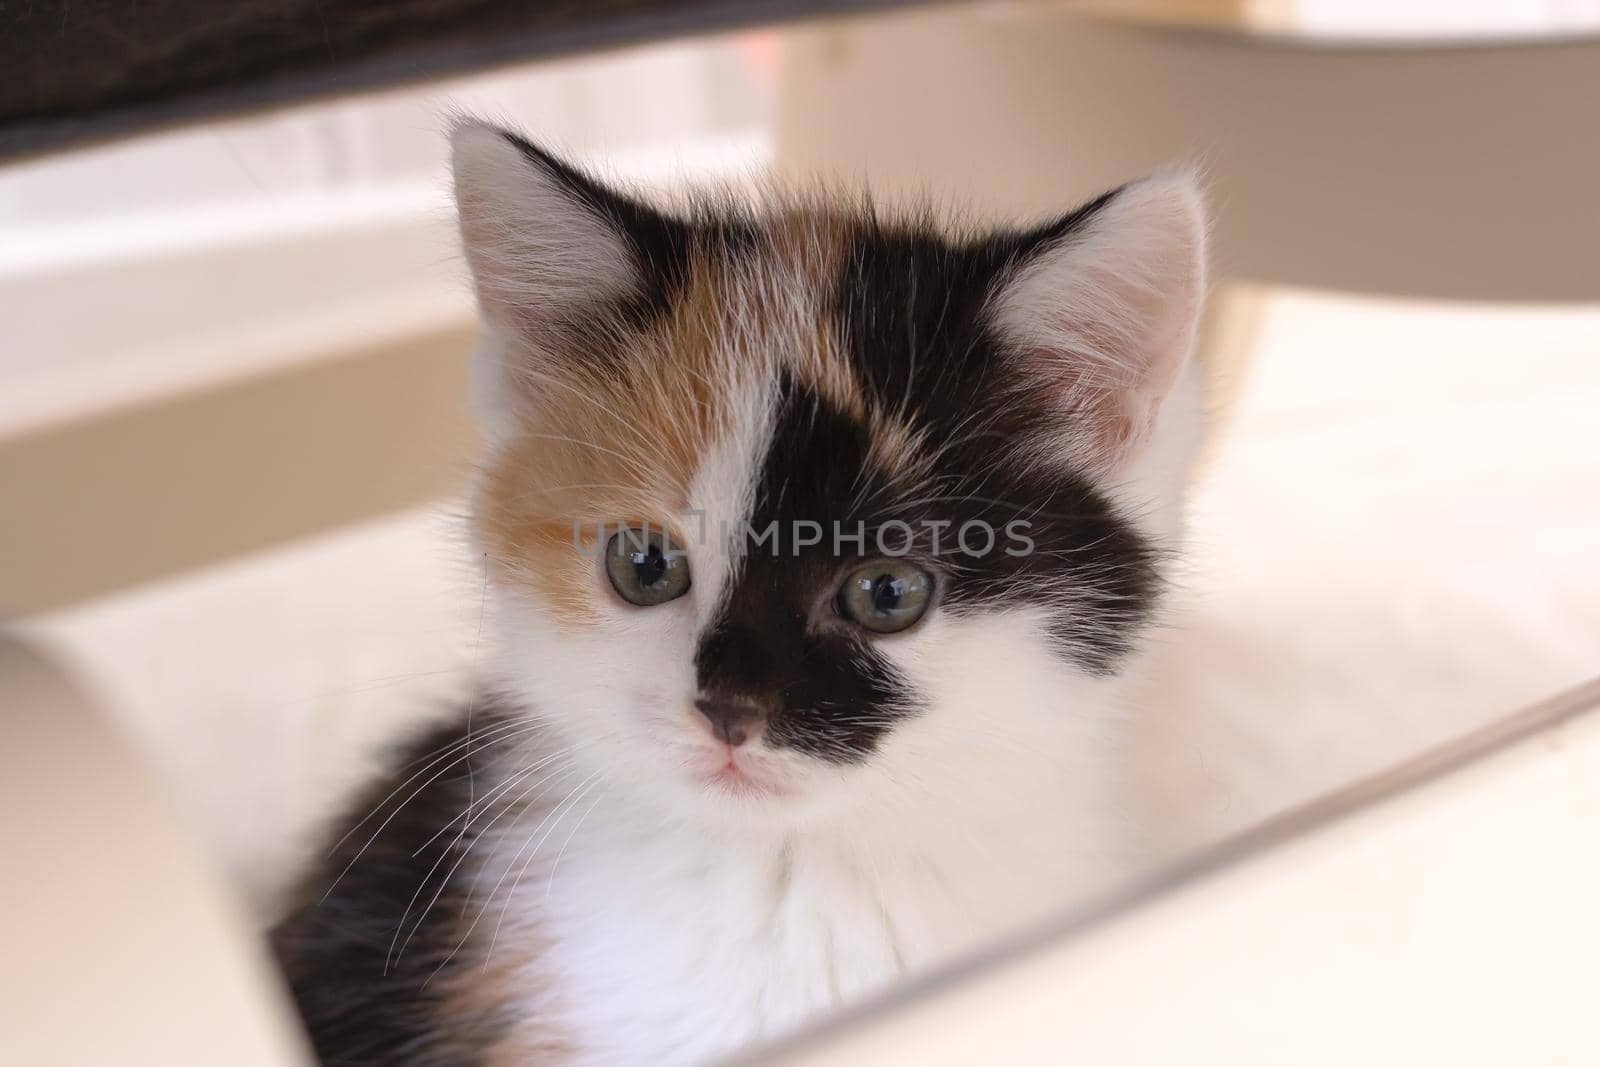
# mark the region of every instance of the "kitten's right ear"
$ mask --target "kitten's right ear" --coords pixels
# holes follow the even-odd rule
[[[1205,291],[1206,265],[1206,221],[1201,193],[1193,174],[1177,171],[1133,182],[1035,233],[1033,248],[995,292],[990,310],[996,327],[1015,345],[1025,378],[1058,411],[1069,417],[1070,449],[1080,461],[1104,473],[1118,472],[1174,420],[1161,416],[1175,405],[1165,403],[1184,378],[1195,342]]]
[[[484,317],[504,338],[548,353],[561,349],[567,333],[601,302],[626,300],[644,285],[637,256],[612,201],[621,199],[573,168],[517,136],[479,122],[463,120],[452,130],[454,188],[463,242]]]

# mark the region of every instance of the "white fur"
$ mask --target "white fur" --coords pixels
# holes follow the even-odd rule
[[[739,563],[726,541],[688,538],[693,587],[684,598],[641,612],[608,597],[597,565],[594,594],[603,619],[581,634],[565,633],[533,594],[500,588],[493,601],[499,681],[548,720],[549,733],[520,762],[545,767],[529,782],[549,794],[535,822],[508,827],[476,877],[499,888],[484,923],[499,927],[493,952],[527,962],[528,1016],[542,1032],[553,1024],[590,1064],[692,1064],[780,1034],[822,1013],[1083,898],[1129,869],[1117,770],[1124,676],[1096,678],[1069,666],[1050,646],[1040,618],[1015,608],[959,618],[935,610],[910,632],[883,638],[878,646],[929,705],[890,730],[866,764],[842,767],[763,745],[753,755],[753,771],[786,790],[783,796],[730,795],[705,784],[702,771],[726,757],[695,713],[694,651]],[[1133,188],[1063,252],[1025,269],[1000,296],[1000,323],[1042,344],[1080,343],[1072,325],[1093,321],[1119,344],[1095,349],[1112,402],[1141,421],[1102,473],[1134,520],[1162,544],[1174,537],[1181,473],[1198,431],[1198,378],[1185,368],[1200,294],[1198,216],[1190,185],[1165,180]],[[755,467],[771,431],[770,398],[755,385],[734,399],[736,429],[704,464],[690,501],[712,529],[740,527],[747,517]]]

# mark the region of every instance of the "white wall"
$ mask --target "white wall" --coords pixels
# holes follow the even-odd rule
[[[196,347],[225,351],[250,330],[269,328],[287,314],[308,315],[371,304],[431,308],[440,316],[466,313],[448,199],[443,131],[452,112],[465,111],[495,118],[625,179],[649,183],[759,168],[767,162],[774,75],[769,37],[745,35],[663,45],[520,68],[170,132],[0,169],[0,383],[0,435],[20,423],[81,413],[82,405],[116,400],[93,382],[107,362],[136,366],[123,380],[192,379],[196,362],[175,352]]]

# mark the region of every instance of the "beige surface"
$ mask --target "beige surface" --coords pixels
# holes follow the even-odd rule
[[[1176,883],[1135,908],[1039,945],[1005,962],[862,1015],[855,1024],[776,1056],[755,1056],[750,1062],[785,1067],[878,1065],[1073,1064],[1345,1067],[1349,1064],[1573,1065],[1600,1061],[1600,1031],[1594,1024],[1592,963],[1600,947],[1600,855],[1585,846],[1600,825],[1600,683],[1537,715],[1544,728],[1426,784],[1307,830],[1282,845]]]
[[[289,1020],[286,1000],[242,911],[187,829],[175,819],[156,785],[116,738],[84,693],[66,684],[55,666],[0,634],[0,853],[7,863],[0,884],[0,1004],[4,1004],[0,1056],[6,1063],[63,1067],[146,1064],[168,1067],[291,1067],[308,1061]]]
[[[475,438],[466,410],[466,370],[476,325],[462,314],[423,314],[387,305],[346,312],[343,324],[296,321],[294,334],[257,332],[253,344],[301,357],[250,373],[249,342],[190,346],[214,358],[234,358],[233,375],[140,403],[136,385],[117,404],[81,418],[0,438],[0,486],[8,516],[0,531],[0,613],[33,614],[343,524],[435,499],[464,485]]]
[[[1193,498],[1192,546],[1160,666],[1139,718],[1135,751],[1145,818],[1175,847],[1231,831],[1600,673],[1600,460],[1600,308],[1480,308],[1292,293],[1267,298],[1256,338],[1256,357]]]
[[[391,515],[33,621],[25,626],[107,694],[106,703],[146,759],[161,771],[184,812],[239,882],[258,914],[269,915],[312,853],[346,792],[375,771],[380,753],[427,719],[450,711],[467,695],[481,585],[457,537],[456,507],[444,506]]]

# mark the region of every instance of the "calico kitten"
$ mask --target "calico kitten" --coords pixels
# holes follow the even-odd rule
[[[1201,428],[1200,378],[1189,357],[1203,293],[1204,221],[1193,182],[1173,175],[1133,183],[1038,227],[951,236],[924,219],[889,221],[864,205],[792,198],[742,210],[716,203],[671,215],[609,188],[514,135],[467,122],[453,134],[459,221],[486,325],[478,385],[490,447],[476,496],[475,533],[488,568],[493,659],[484,697],[364,800],[310,900],[274,936],[319,1053],[331,1065],[694,1064],[761,1041],[1071,902],[1127,869],[1129,833],[1118,798],[1118,725],[1176,539],[1184,470]]]

